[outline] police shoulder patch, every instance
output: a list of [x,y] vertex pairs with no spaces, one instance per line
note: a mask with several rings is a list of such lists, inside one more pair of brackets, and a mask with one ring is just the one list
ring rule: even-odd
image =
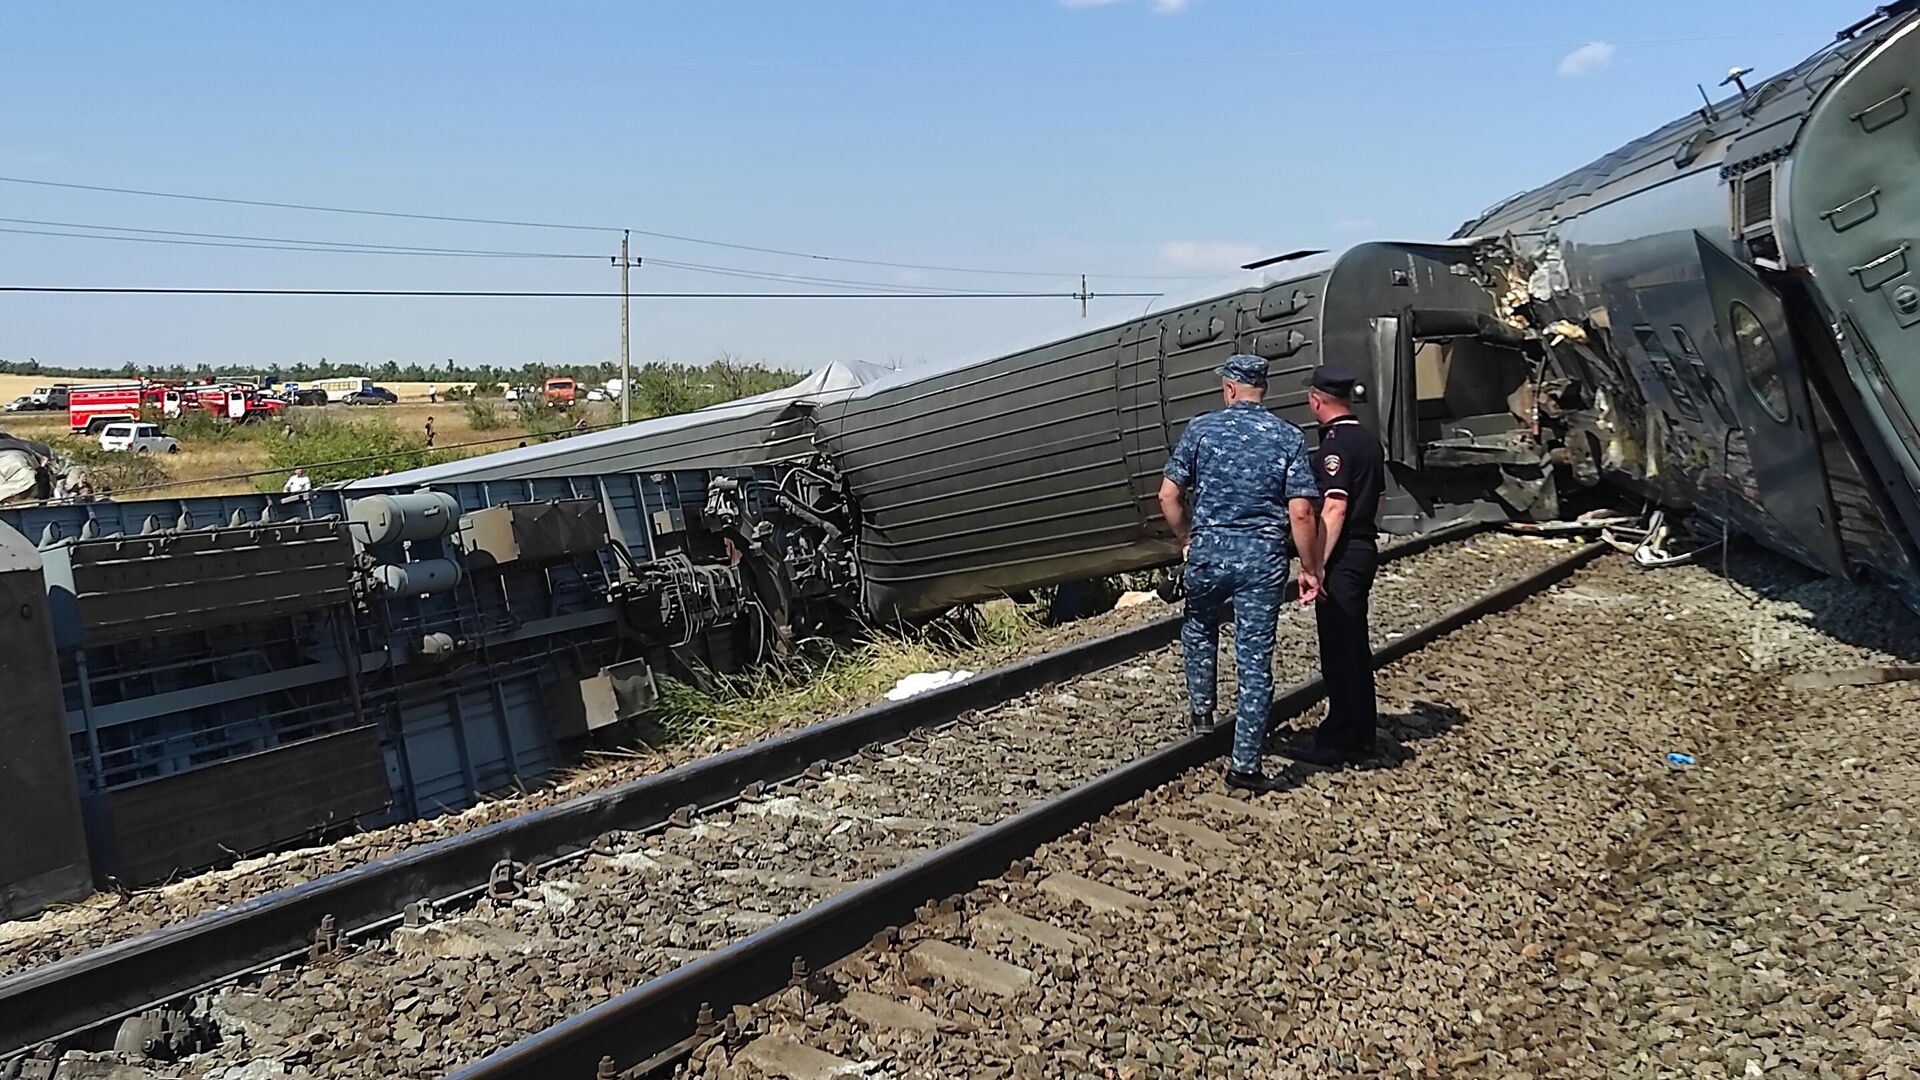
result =
[[1341,467],[1342,462],[1340,456],[1336,454],[1326,454],[1323,459],[1323,468],[1329,476],[1333,476],[1337,475]]

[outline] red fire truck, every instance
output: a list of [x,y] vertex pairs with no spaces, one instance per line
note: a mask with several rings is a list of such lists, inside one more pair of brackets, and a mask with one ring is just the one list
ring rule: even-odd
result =
[[240,423],[274,419],[284,415],[287,405],[282,401],[260,395],[254,387],[230,385],[170,385],[143,383],[124,383],[73,387],[69,395],[69,425],[72,433],[96,434],[109,423],[141,419],[143,408],[147,415],[171,420],[186,412],[205,411],[218,418]]
[[75,433],[97,434],[107,424],[140,419],[142,406],[147,402],[147,387],[141,383],[131,383],[72,386],[69,391],[69,414],[70,430]]

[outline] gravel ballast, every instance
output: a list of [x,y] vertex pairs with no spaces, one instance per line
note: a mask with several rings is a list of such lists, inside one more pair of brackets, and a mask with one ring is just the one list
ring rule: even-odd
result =
[[1647,573],[1608,559],[1551,592],[1460,631],[1388,669],[1380,682],[1389,748],[1370,768],[1292,771],[1293,789],[1252,800],[1226,794],[1215,768],[1201,769],[1038,851],[1027,867],[981,886],[953,914],[928,913],[890,948],[863,951],[829,971],[812,996],[789,991],[743,1013],[744,1035],[704,1045],[689,1071],[697,1077],[801,1076],[807,1067],[886,1077],[1913,1077],[1920,1057],[1920,894],[1914,889],[1920,807],[1920,683],[1796,692],[1787,675],[1910,660],[1920,638],[1909,614],[1875,591],[1824,581],[1756,555],[1737,568],[1767,599],[1697,567]]

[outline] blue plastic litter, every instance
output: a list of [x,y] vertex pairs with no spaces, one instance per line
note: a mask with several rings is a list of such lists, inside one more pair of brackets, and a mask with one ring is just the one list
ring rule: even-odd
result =
[[1687,754],[1676,752],[1671,752],[1666,755],[1666,758],[1670,764],[1681,766],[1693,765],[1695,761],[1694,757]]

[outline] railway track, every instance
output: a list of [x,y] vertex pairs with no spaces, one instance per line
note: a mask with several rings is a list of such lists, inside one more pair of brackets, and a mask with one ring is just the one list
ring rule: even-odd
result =
[[[1793,635],[1802,662],[1856,664],[1861,654],[1804,625],[1805,611],[1766,614],[1723,582],[1695,569],[1652,578],[1614,560],[1385,667],[1381,679],[1388,742],[1373,768],[1292,772],[1296,788],[1252,800],[1222,791],[1215,767],[1182,770],[1039,844],[996,872],[960,885],[886,928],[843,909],[844,938],[879,931],[843,954],[812,953],[757,1001],[701,1017],[688,1040],[628,1072],[617,1055],[596,1075],[704,1080],[996,1077],[1275,1077],[1904,1076],[1920,1039],[1913,1003],[1911,862],[1886,848],[1911,845],[1912,755],[1837,718],[1910,728],[1911,702],[1791,694],[1750,648]],[[597,1074],[561,1054],[568,1044],[609,1048],[636,1037],[609,1006],[459,1074],[458,1080]],[[1680,746],[1700,755],[1699,766],[1674,767],[1664,752]],[[744,947],[708,966],[753,970]]]
[[[804,1010],[825,995],[847,1001],[838,982],[816,970],[864,947],[907,958],[875,981],[899,986],[893,998],[864,989],[851,997],[854,1012],[869,1008],[876,1029],[952,1034],[978,1025],[965,1015],[936,1016],[914,1006],[914,984],[951,979],[960,999],[976,1006],[1018,992],[1033,980],[1033,971],[945,941],[903,948],[898,927],[909,924],[957,928],[965,906],[954,899],[1059,838],[1224,752],[1230,733],[1224,727],[1205,737],[1175,740],[825,900],[799,914],[476,1062],[454,1074],[457,1080],[530,1080],[535,1077],[638,1077],[668,1074],[687,1060],[722,1050],[719,1062],[731,1066],[736,1054],[759,1075],[803,1078],[862,1075],[862,1066],[778,1029],[752,1035],[754,1011],[728,1009],[764,994],[785,995]],[[1376,663],[1383,665],[1413,654],[1449,632],[1547,589],[1603,553],[1599,547],[1576,548],[1489,587],[1406,630],[1392,630],[1376,649]],[[1067,955],[1125,927],[1109,923],[1092,935],[1048,925],[1001,904],[979,911],[980,923],[1006,940]],[[1109,885],[1064,872],[1038,884],[1058,900],[1080,903],[1105,916],[1145,911],[1144,906]],[[1195,783],[1219,812],[1273,824],[1279,819],[1265,804],[1223,795],[1211,770],[1201,770]],[[1275,715],[1293,715],[1308,709],[1324,692],[1319,676],[1310,676],[1276,695]],[[1210,848],[1222,838],[1200,822],[1169,818],[1161,823],[1175,840]],[[1133,844],[1126,854],[1173,874],[1197,872],[1200,866]],[[1010,1061],[986,1070],[978,1075],[1009,1075]],[[1231,849],[1216,846],[1209,853],[1217,864]],[[1027,1075],[1062,1075],[1045,1069]]]
[[[113,1060],[130,1063],[142,1050],[185,1060],[142,1062],[149,1076],[205,1076],[263,1061],[320,1075],[437,1075],[525,1033],[544,1030],[587,1004],[611,1000],[665,973],[687,972],[824,904],[844,904],[908,865],[1027,817],[1057,794],[1129,764],[1199,751],[1182,740],[1163,750],[1181,715],[1170,619],[978,677],[948,694],[870,710],[587,799],[435,845],[0,983],[0,1007],[40,1025],[27,1039],[55,1038],[56,1047],[118,1051]],[[1466,590],[1528,584],[1543,564],[1561,569],[1562,548],[1491,534],[1399,555],[1381,579],[1376,623],[1386,649],[1395,649]],[[1311,621],[1295,611],[1281,625],[1283,677],[1299,677],[1311,652]],[[163,972],[175,984],[162,994],[113,988],[116,975],[158,980]],[[822,762],[854,753],[841,767]]]

